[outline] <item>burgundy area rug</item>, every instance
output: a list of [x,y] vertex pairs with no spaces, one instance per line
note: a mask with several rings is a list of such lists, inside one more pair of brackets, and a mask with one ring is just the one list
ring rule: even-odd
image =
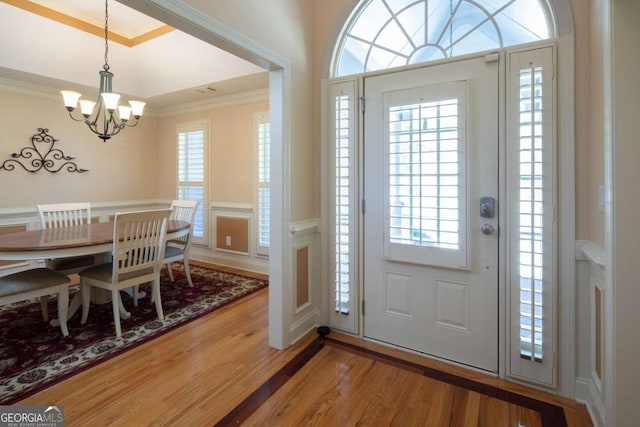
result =
[[[166,268],[161,273],[161,295],[165,321],[158,321],[154,305],[150,301],[150,288],[148,284],[140,287],[140,291],[146,291],[146,297],[138,301],[138,307],[134,307],[130,297],[122,292],[123,303],[132,316],[128,320],[121,319],[122,337],[116,339],[111,304],[91,304],[86,325],[80,325],[81,309],[68,322],[69,336],[63,337],[59,327],[53,327],[43,321],[39,303],[25,302],[0,307],[0,404],[10,404],[92,366],[115,356],[268,285],[266,281],[199,267],[191,265],[193,288],[188,285],[182,264],[175,262],[172,266],[175,282],[170,281]],[[49,318],[57,317],[57,304],[54,296],[49,303]],[[70,298],[80,289],[76,286],[70,289]]]

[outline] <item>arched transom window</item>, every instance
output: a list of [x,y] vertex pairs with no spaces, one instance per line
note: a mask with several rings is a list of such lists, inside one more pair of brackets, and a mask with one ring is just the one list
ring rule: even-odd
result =
[[430,61],[549,39],[555,36],[548,6],[544,0],[372,0],[363,2],[349,21],[334,57],[333,76],[342,76]]

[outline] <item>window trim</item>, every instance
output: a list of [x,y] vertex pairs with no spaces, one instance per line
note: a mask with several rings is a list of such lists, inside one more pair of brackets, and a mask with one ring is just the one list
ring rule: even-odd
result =
[[[358,165],[360,161],[358,148],[359,134],[357,91],[357,85],[355,80],[333,82],[329,87],[329,109],[330,127],[329,136],[330,140],[328,145],[330,154],[328,157],[330,186],[328,184],[329,204],[329,219],[331,232],[328,237],[329,269],[328,281],[329,285],[329,322],[332,327],[350,332],[357,332],[357,325],[360,317],[359,294],[360,285],[358,271],[360,266],[359,259],[359,221],[361,213],[358,201],[360,197],[360,189],[357,185],[360,179]],[[336,284],[336,250],[336,231],[335,227],[336,211],[336,190],[335,186],[336,176],[335,172],[336,166],[336,119],[335,102],[337,97],[342,95],[348,96],[349,112],[348,124],[349,156],[349,166],[352,172],[349,177],[349,186],[351,190],[348,204],[350,213],[349,234],[351,238],[349,244],[349,308],[348,313],[338,311],[335,306]]]

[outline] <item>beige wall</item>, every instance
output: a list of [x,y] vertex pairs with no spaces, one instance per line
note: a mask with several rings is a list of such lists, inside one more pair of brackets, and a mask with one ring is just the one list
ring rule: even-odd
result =
[[173,199],[176,194],[176,126],[181,123],[203,120],[209,120],[211,136],[209,158],[211,185],[209,192],[209,202],[253,204],[256,178],[254,150],[254,117],[256,113],[268,111],[269,107],[268,101],[261,101],[247,104],[217,108],[199,112],[162,117],[158,119],[158,149],[159,185],[158,196],[162,199]]
[[198,113],[157,118],[146,114],[138,127],[126,129],[105,143],[90,132],[84,124],[71,121],[60,100],[46,96],[25,95],[0,91],[0,128],[4,130],[0,135],[0,164],[27,145],[39,127],[49,128],[49,134],[59,140],[54,146],[75,159],[75,164],[89,171],[81,174],[62,171],[53,174],[45,171],[30,174],[18,166],[14,171],[0,170],[0,208],[34,208],[37,203],[69,202],[86,200],[92,203],[156,199],[169,200],[176,198],[176,124],[202,119],[210,120],[211,131],[210,169],[212,182],[209,195],[212,202],[253,204],[255,187],[254,131],[254,113],[268,111],[269,103],[265,101],[214,109]]
[[604,224],[605,220],[604,213],[599,207],[599,186],[604,186],[604,139],[605,135],[603,110],[601,107],[604,103],[603,75],[604,57],[603,33],[604,29],[603,14],[603,0],[591,0],[589,49],[590,93],[589,106],[593,106],[590,110],[590,127],[584,127],[589,133],[590,141],[588,153],[588,157],[578,163],[586,168],[580,176],[588,177],[589,181],[584,186],[580,185],[579,188],[588,187],[588,197],[585,204],[578,207],[590,213],[588,227],[589,234],[578,238],[592,241],[604,248]]
[[202,0],[184,0],[184,2],[208,15],[223,24],[287,59],[291,62],[291,103],[288,107],[291,114],[290,152],[291,180],[291,221],[295,222],[306,219],[319,217],[320,184],[319,179],[320,156],[319,143],[319,121],[314,109],[319,100],[313,96],[318,81],[314,79],[312,34],[311,30],[313,24],[312,5],[317,2],[294,0],[243,0],[241,10],[237,2],[229,0],[216,1]]
[[34,208],[37,203],[84,201],[97,202],[138,200],[156,197],[157,189],[155,179],[157,175],[156,120],[146,116],[138,127],[124,129],[122,133],[105,143],[90,132],[82,122],[72,122],[63,106],[61,98],[17,94],[0,90],[0,164],[12,154],[31,144],[31,137],[38,132],[38,128],[48,128],[49,134],[58,139],[55,146],[63,151],[65,155],[71,156],[79,167],[90,170],[81,174],[62,171],[53,174],[43,170],[36,173],[28,173],[19,167],[12,171],[0,170],[0,208]]

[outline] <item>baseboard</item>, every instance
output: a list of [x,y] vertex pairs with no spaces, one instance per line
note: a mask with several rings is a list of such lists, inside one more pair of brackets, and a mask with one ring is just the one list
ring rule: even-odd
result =
[[605,427],[604,418],[605,412],[604,403],[600,397],[598,392],[593,382],[583,378],[576,378],[576,395],[575,400],[580,403],[584,404],[587,408],[589,414],[594,427]]
[[269,274],[269,260],[261,258],[252,258],[245,256],[235,256],[232,254],[224,254],[215,252],[208,249],[192,246],[190,253],[190,258],[196,260],[225,266],[263,274]]
[[308,334],[312,330],[318,326],[319,312],[318,310],[311,310],[310,312],[303,316],[295,322],[290,325],[289,331],[289,335],[291,344],[293,344]]

